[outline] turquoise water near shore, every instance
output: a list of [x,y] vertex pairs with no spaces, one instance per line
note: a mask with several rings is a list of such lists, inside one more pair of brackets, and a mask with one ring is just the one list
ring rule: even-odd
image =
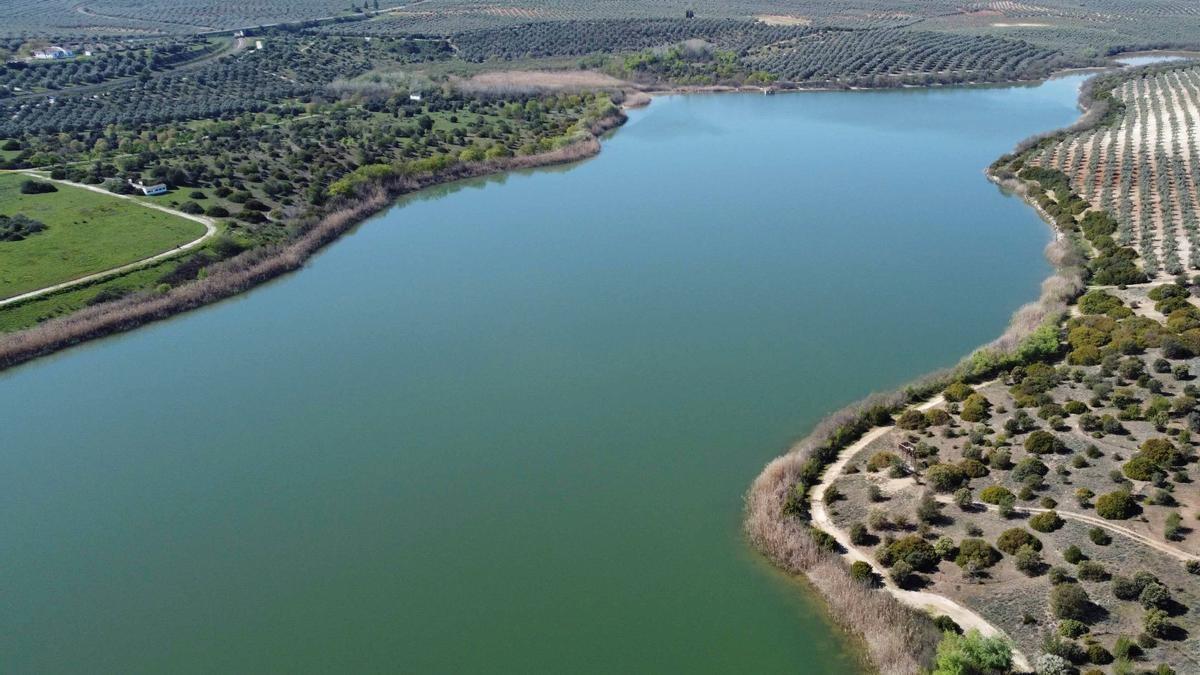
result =
[[841,673],[855,669],[856,659],[810,597],[747,549],[740,532],[742,494],[761,467],[822,416],[846,403],[944,366],[1001,332],[1013,310],[1037,296],[1050,231],[1027,206],[985,181],[982,168],[1022,138],[1073,121],[1079,76],[1028,87],[665,97],[633,113],[596,159],[572,166],[458,184],[404,200],[328,248],[303,270],[227,302],[0,374],[0,565],[5,583],[0,642],[5,672],[266,672],[393,671],[430,673],[669,672]]

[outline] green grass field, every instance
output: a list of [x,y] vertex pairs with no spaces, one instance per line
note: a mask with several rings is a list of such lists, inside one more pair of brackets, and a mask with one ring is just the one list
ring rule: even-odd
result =
[[81,277],[142,259],[170,249],[199,237],[204,233],[204,226],[196,222],[142,206],[132,201],[59,184],[56,193],[32,195],[21,194],[18,187],[27,177],[17,174],[0,174],[0,214],[10,215],[19,213],[47,224],[46,230],[19,242],[0,242],[0,299]]

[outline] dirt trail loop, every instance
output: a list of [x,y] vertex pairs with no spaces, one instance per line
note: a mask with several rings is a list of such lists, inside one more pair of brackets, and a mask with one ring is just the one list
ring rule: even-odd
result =
[[216,222],[211,218],[186,213],[155,204],[150,204],[127,195],[118,195],[96,186],[49,178],[43,175],[31,172],[20,172],[26,175],[38,179],[93,191],[110,197],[130,200],[144,207],[157,210],[202,224],[206,231],[201,237],[158,254],[120,266],[75,279],[0,300],[0,307],[13,304],[73,287],[91,283],[129,272],[177,255],[200,246],[218,233]]
[[[985,636],[1006,635],[1003,631],[970,609],[942,595],[920,591],[912,591],[899,588],[868,554],[851,543],[848,533],[834,524],[825,507],[824,496],[827,489],[841,474],[851,457],[874,441],[891,431],[893,426],[875,428],[864,435],[860,440],[841,451],[835,462],[828,466],[821,481],[811,493],[810,504],[813,524],[832,535],[846,552],[842,556],[850,562],[859,561],[866,562],[882,577],[885,589],[903,603],[917,609],[948,616],[965,630],[976,629]],[[1014,647],[1013,664],[1016,669],[1026,671],[1032,670],[1029,662],[1025,655]],[[940,395],[918,406],[916,410],[925,411],[944,403],[944,399]]]
[[[1200,557],[1188,553],[1182,550],[1096,516],[1076,512],[1032,507],[1016,507],[1015,512],[1020,513],[1044,513],[1052,511],[1056,512],[1061,518],[1090,524],[1131,539],[1183,561],[1200,560]],[[972,502],[973,506],[985,508],[992,511],[998,511],[999,506],[978,502]],[[945,503],[953,503],[952,497],[947,496],[938,496],[937,501]]]

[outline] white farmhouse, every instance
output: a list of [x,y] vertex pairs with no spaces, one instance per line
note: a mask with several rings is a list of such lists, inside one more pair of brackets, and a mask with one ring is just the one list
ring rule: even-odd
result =
[[44,49],[35,50],[32,55],[34,59],[42,60],[65,59],[76,56],[72,50],[57,46],[51,46]]

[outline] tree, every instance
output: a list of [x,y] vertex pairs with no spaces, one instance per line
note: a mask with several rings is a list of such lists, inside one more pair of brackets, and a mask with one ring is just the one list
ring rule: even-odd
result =
[[1012,646],[1004,637],[985,637],[975,628],[963,635],[952,632],[945,632],[937,650],[936,664],[932,675],[989,675],[1009,672],[1012,665]]

